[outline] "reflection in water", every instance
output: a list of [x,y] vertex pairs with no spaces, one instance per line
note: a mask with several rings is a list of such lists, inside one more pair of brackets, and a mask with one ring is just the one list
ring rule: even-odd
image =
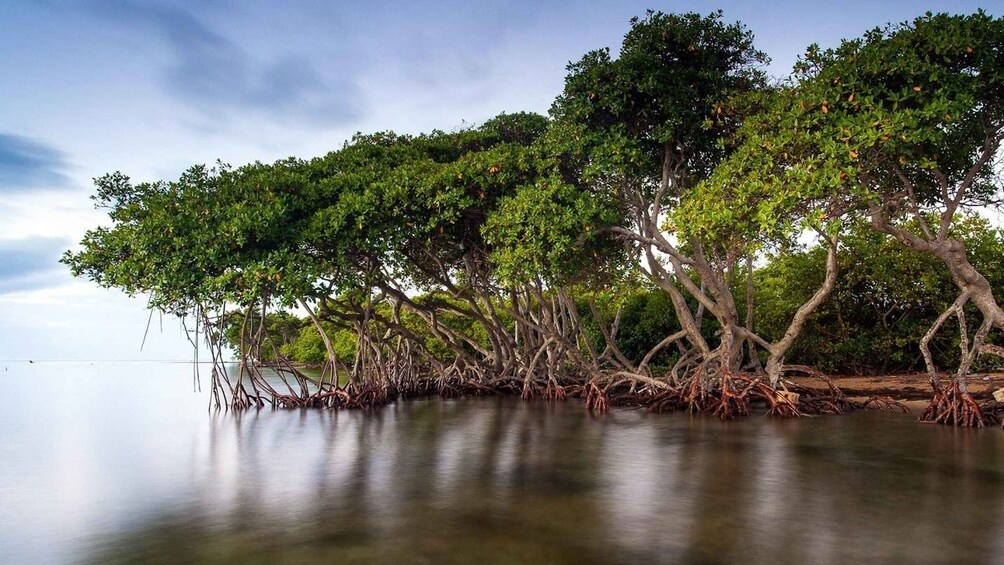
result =
[[[202,397],[173,393],[173,379],[160,377],[137,386],[135,402],[105,411],[98,402],[104,387],[122,386],[124,374],[85,375],[90,385],[48,406],[0,417],[4,437],[34,438],[42,449],[0,451],[0,494],[14,506],[0,515],[0,562],[173,563],[312,563],[322,560],[417,563],[600,562],[760,562],[797,563],[995,561],[1004,549],[1004,435],[998,430],[973,431],[915,424],[909,416],[875,413],[787,421],[754,417],[734,424],[680,414],[655,416],[630,409],[592,417],[577,404],[526,403],[506,398],[403,402],[370,412],[305,411],[206,413]],[[30,396],[42,381],[22,376],[4,385]],[[51,413],[72,398],[78,416],[67,421]],[[53,424],[48,432],[32,426],[32,420]],[[176,394],[173,410],[160,404]]]

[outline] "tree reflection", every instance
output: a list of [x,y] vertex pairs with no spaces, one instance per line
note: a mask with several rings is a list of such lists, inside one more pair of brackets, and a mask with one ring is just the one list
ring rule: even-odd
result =
[[220,415],[212,418],[207,446],[194,457],[191,489],[184,499],[170,501],[137,518],[133,527],[93,537],[85,549],[88,563],[315,563],[321,560],[458,563],[561,562],[711,562],[836,563],[880,557],[910,561],[988,561],[1000,550],[1004,442],[998,434],[922,426],[892,414],[857,414],[839,419],[796,420],[752,419],[738,424],[682,415],[651,416],[639,411],[617,411],[596,419],[571,404],[523,403],[510,398],[403,402],[374,412],[294,411]]

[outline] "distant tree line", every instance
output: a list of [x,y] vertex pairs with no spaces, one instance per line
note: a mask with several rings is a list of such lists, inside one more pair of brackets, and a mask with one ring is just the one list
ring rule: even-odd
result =
[[[713,15],[649,13],[633,20],[617,54],[598,48],[569,65],[564,87],[547,117],[529,113],[502,114],[470,129],[417,135],[361,134],[326,156],[265,164],[193,166],[176,180],[136,183],[120,172],[96,179],[96,203],[108,209],[112,225],[88,231],[79,250],[63,257],[75,275],[134,294],[148,294],[152,307],[192,319],[214,351],[213,402],[231,406],[373,406],[403,395],[513,392],[527,398],[581,396],[590,409],[604,410],[610,402],[647,405],[652,410],[691,409],[729,418],[751,413],[751,402],[764,402],[770,414],[837,413],[859,406],[834,387],[824,373],[928,370],[934,395],[923,419],[975,427],[996,419],[994,406],[980,406],[967,391],[966,375],[1001,352],[989,339],[1004,323],[994,290],[1000,286],[1001,232],[976,214],[999,199],[998,161],[1004,128],[1004,21],[980,12],[966,16],[928,14],[906,23],[877,28],[828,50],[811,45],[784,83],[770,85],[763,70],[767,60],[744,25]],[[789,379],[796,372],[823,379],[824,389],[808,388]],[[291,361],[321,363],[322,377],[308,378]],[[273,364],[284,384],[278,387],[260,372],[261,363]],[[240,353],[235,372],[224,363],[228,346]],[[949,383],[942,383],[941,368],[953,368]]]

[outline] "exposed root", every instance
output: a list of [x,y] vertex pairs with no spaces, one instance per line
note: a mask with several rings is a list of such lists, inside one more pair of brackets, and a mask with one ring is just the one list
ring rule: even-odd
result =
[[964,427],[971,427],[982,428],[988,424],[998,424],[998,419],[992,412],[984,412],[979,405],[967,391],[963,391],[958,380],[954,379],[948,387],[935,386],[934,395],[931,402],[919,418],[923,422],[929,422]]
[[872,396],[863,403],[863,407],[869,409],[877,409],[898,410],[904,413],[908,413],[909,409],[906,405],[887,396]]
[[679,389],[672,388],[652,397],[647,404],[649,412],[664,412],[685,409],[691,412],[710,412],[724,420],[736,419],[753,414],[751,400],[763,400],[767,406],[767,414],[788,417],[798,416],[802,414],[799,408],[799,394],[783,390],[776,390],[758,378],[746,375],[728,375],[715,380],[712,385],[703,384],[699,375],[695,375]]
[[585,387],[585,406],[587,410],[595,411],[600,413],[604,413],[608,411],[609,407],[606,391],[596,384],[596,382],[590,382]]
[[752,385],[744,386],[745,382],[739,379],[733,379],[729,377],[724,377],[721,383],[720,396],[719,401],[713,412],[715,415],[724,420],[729,420],[747,416],[751,413],[751,407],[748,398],[749,391]]
[[566,391],[564,387],[552,381],[544,388],[542,396],[545,400],[551,400],[558,401],[566,399]]
[[991,399],[980,406],[981,411],[986,415],[993,417],[997,421],[1001,423],[1001,427],[1004,428],[1004,403],[998,401],[994,399]]
[[685,403],[688,411],[693,412],[701,412],[706,411],[717,402],[712,393],[702,382],[702,374],[698,371],[682,388],[681,393],[682,399]]
[[520,395],[521,399],[525,401],[530,400],[539,393],[536,387],[533,382],[528,380],[524,384],[521,391]]
[[804,414],[818,415],[827,414],[842,414],[846,412],[862,409],[864,405],[848,398],[828,375],[812,368],[802,365],[785,365],[785,372],[799,372],[823,382],[826,387],[826,391],[822,392],[816,389],[800,385],[790,381],[784,381],[785,391],[797,392],[800,411]]
[[[544,387],[532,381],[525,381],[519,390],[520,398],[525,401],[537,398],[541,398],[545,400],[564,400],[568,394],[566,388],[557,383],[555,380],[551,379]],[[492,387],[494,392],[504,393],[506,386],[500,386]]]
[[799,402],[802,394],[789,391],[783,388],[779,390],[772,387],[768,384],[758,379],[751,379],[747,377],[740,377],[750,382],[750,389],[751,393],[767,402],[768,408],[766,415],[770,416],[791,417],[797,417],[803,414],[799,409]]
[[675,388],[671,388],[663,392],[657,394],[651,398],[647,404],[648,411],[655,413],[670,412],[683,409],[688,405],[684,400],[680,389]]

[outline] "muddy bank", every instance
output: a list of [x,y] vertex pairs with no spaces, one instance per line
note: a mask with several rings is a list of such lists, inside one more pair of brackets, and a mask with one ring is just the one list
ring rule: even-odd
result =
[[[866,376],[831,376],[833,381],[847,396],[854,397],[887,396],[898,400],[930,400],[932,392],[928,375],[924,373]],[[982,401],[991,400],[993,391],[1004,387],[1004,373],[989,373],[970,376],[968,382],[970,392],[975,399]],[[806,387],[822,389],[826,386],[817,379],[803,377],[795,377],[792,380]]]

